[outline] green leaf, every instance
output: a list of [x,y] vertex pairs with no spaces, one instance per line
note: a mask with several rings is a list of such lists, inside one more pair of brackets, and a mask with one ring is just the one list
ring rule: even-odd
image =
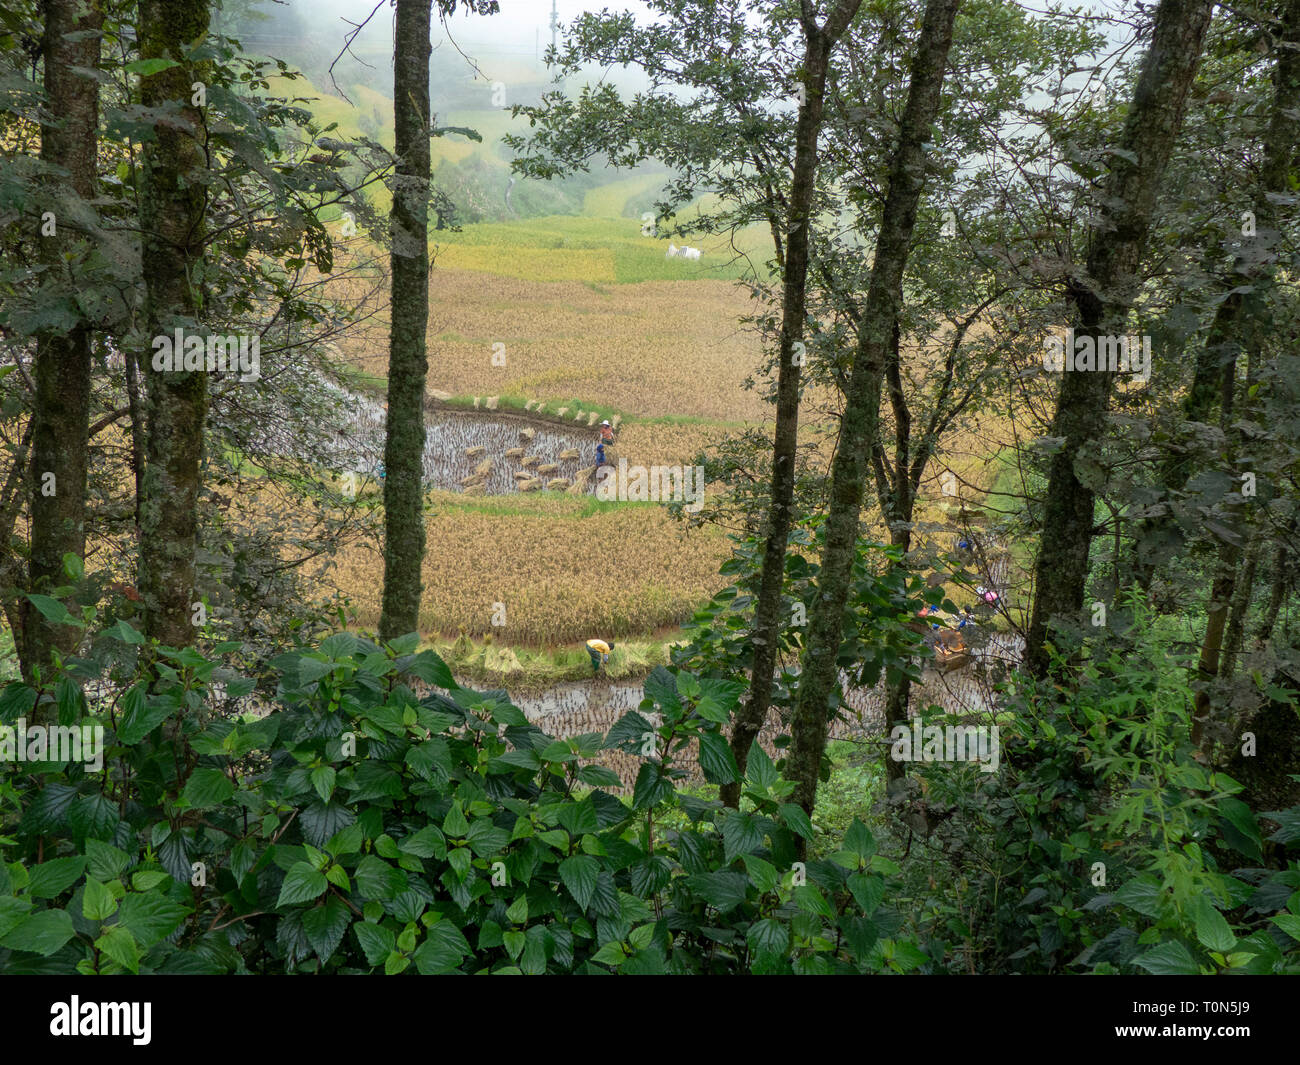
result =
[[129,893],[122,899],[116,923],[130,930],[142,949],[147,950],[177,929],[190,913],[189,908],[158,893]]
[[613,940],[603,945],[592,957],[593,962],[609,965],[613,967],[621,966],[627,958],[627,952],[618,940]]
[[312,770],[310,777],[311,784],[323,802],[328,803],[333,792],[337,775],[335,769],[330,766],[322,766]]
[[1215,908],[1208,896],[1201,896],[1196,900],[1193,910],[1197,938],[1206,948],[1226,955],[1236,944],[1236,938],[1223,915]]
[[633,798],[633,807],[638,810],[649,809],[670,798],[674,793],[673,783],[664,775],[662,768],[658,763],[647,761],[641,765],[634,785]]
[[31,910],[32,904],[29,899],[10,896],[0,896],[0,940],[25,920]]
[[739,770],[727,741],[719,732],[699,732],[699,764],[707,781],[716,784],[730,783],[740,779]]
[[594,894],[600,869],[599,862],[589,855],[577,855],[565,859],[560,863],[558,871],[562,881],[582,910],[586,911]]
[[234,784],[221,770],[214,768],[200,768],[193,771],[182,793],[190,806],[196,809],[202,809],[220,806],[234,794]]
[[707,720],[724,724],[728,722],[745,687],[738,682],[714,678],[698,678],[702,694],[695,706],[696,713]]
[[397,842],[400,852],[425,859],[444,854],[446,850],[445,838],[435,825],[427,825],[423,828]]
[[124,745],[134,745],[138,743],[173,712],[178,708],[162,696],[149,700],[145,687],[138,683],[128,691],[122,700],[123,712],[117,731],[118,738]]
[[303,930],[310,944],[322,961],[327,961],[339,947],[350,921],[350,913],[345,903],[338,896],[330,895],[322,905],[306,910],[302,916]]
[[1271,919],[1273,923],[1294,940],[1300,941],[1300,916],[1288,913],[1275,914]]
[[788,955],[790,946],[790,928],[771,917],[756,922],[749,927],[746,937],[752,951],[756,954],[765,954],[783,958]]
[[759,823],[753,814],[733,809],[726,817],[721,826],[724,843],[724,859],[729,865],[737,856],[754,852],[762,846],[763,834]]
[[160,870],[144,870],[134,873],[131,879],[133,888],[139,892],[150,892],[172,877],[168,872]]
[[884,897],[886,890],[885,882],[883,878],[876,876],[869,876],[854,873],[848,877],[848,886],[850,890],[865,916],[870,916],[877,908]]
[[1161,944],[1135,959],[1133,963],[1156,975],[1196,975],[1200,972],[1197,964],[1188,950],[1180,941],[1170,941]]
[[402,870],[392,867],[374,855],[366,855],[358,865],[354,874],[357,891],[367,898],[384,901],[393,899],[407,889],[408,884],[406,875]]
[[617,773],[607,767],[595,765],[586,765],[577,774],[578,780],[593,787],[620,787],[622,782]]
[[1162,908],[1161,889],[1160,883],[1152,876],[1141,876],[1125,883],[1115,893],[1116,900],[1143,915],[1155,919],[1160,917]]
[[688,886],[707,902],[724,913],[745,901],[749,885],[748,878],[741,873],[723,870],[692,875],[686,878]]
[[757,890],[761,893],[765,893],[774,889],[780,881],[780,876],[772,864],[761,858],[747,854],[742,859],[747,873]]
[[657,666],[644,681],[645,696],[666,711],[668,719],[673,719],[673,711],[680,711],[680,703],[678,698],[676,677],[663,666]]
[[523,924],[527,922],[529,910],[528,905],[528,900],[526,895],[520,895],[507,909],[506,914],[507,918],[514,924]]
[[127,72],[137,74],[144,78],[181,65],[176,61],[164,58],[149,58],[136,60],[125,64],[124,68]]
[[47,956],[52,955],[73,937],[75,931],[71,917],[65,910],[47,909],[32,914],[0,939],[0,946]]
[[29,594],[27,597],[45,618],[53,624],[74,624],[80,627],[84,627],[80,621],[72,616],[65,605],[60,601],[49,596],[41,594]]
[[810,819],[807,814],[800,806],[793,804],[781,804],[780,809],[781,818],[789,828],[804,839],[811,841],[813,837],[813,831]]
[[443,821],[442,830],[448,838],[464,838],[469,829],[469,825],[461,808],[459,801],[454,801]]
[[144,635],[125,621],[120,619],[112,627],[104,629],[104,635],[132,645],[143,645],[146,641]]
[[805,911],[827,919],[834,919],[835,911],[819,888],[811,884],[806,884],[794,888],[794,899],[799,908]]
[[370,965],[378,965],[393,951],[395,943],[395,932],[390,928],[366,922],[358,922],[352,926],[359,944]]
[[83,855],[48,860],[29,869],[30,877],[27,891],[30,896],[36,898],[53,898],[74,884],[81,877],[87,860]]
[[114,846],[99,840],[91,839],[86,841],[86,853],[88,860],[88,870],[90,875],[105,881],[117,878],[130,865],[130,858],[125,852]]
[[748,758],[746,772],[746,781],[753,787],[761,789],[768,788],[777,781],[779,775],[772,761],[756,740],[751,746]]
[[1258,861],[1262,859],[1262,835],[1258,821],[1248,805],[1239,799],[1229,796],[1220,799],[1216,807],[1223,820],[1222,829],[1226,843],[1253,860]]
[[287,873],[276,904],[277,908],[307,901],[317,898],[327,890],[328,884],[325,875],[305,861],[301,861],[294,864]]
[[472,953],[469,944],[458,928],[450,920],[442,920],[431,927],[425,940],[415,952],[414,957],[417,968],[423,976],[450,971],[456,969],[464,957]]
[[133,973],[139,973],[140,948],[130,931],[121,924],[106,927],[95,943],[96,947],[123,968]]
[[91,877],[87,877],[82,902],[82,915],[90,921],[105,920],[113,915],[118,906],[118,901],[106,885]]
[[858,818],[854,818],[844,838],[844,845],[845,849],[853,852],[864,859],[868,859],[875,853],[876,843],[870,831]]

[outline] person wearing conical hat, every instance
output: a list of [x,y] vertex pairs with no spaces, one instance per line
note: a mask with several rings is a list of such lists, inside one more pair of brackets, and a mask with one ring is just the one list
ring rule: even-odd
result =
[[598,639],[591,639],[586,642],[586,648],[592,663],[593,675],[598,673],[601,666],[608,663],[610,654],[615,646],[614,642],[608,642]]

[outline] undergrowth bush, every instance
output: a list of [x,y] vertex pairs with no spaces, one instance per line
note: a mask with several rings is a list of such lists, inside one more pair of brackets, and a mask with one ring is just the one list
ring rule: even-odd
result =
[[[0,723],[26,728],[24,756],[48,754],[30,746],[36,727],[99,725],[105,730],[102,769],[76,761],[5,760],[0,781],[0,973],[559,973],[811,973],[909,971],[925,961],[912,944],[894,938],[902,919],[887,903],[889,870],[864,824],[853,822],[831,858],[798,862],[799,841],[813,835],[804,811],[786,801],[791,789],[758,746],[750,756],[742,811],[691,794],[673,758],[690,743],[713,784],[733,779],[736,767],[721,731],[742,691],[739,684],[660,667],[647,679],[645,702],[608,732],[555,740],[530,724],[504,693],[459,687],[442,660],[410,636],[382,647],[345,632],[277,657],[274,697],[219,665],[235,643],[200,651],[152,648],[123,620],[93,645],[103,654],[69,661],[38,690],[15,680],[0,693]],[[638,752],[644,760],[631,797],[615,795],[619,778],[597,762],[602,751],[617,747]]]
[[1024,679],[1002,699],[1002,771],[992,775],[969,763],[919,765],[890,822],[901,827],[880,839],[883,851],[907,853],[900,907],[917,916],[912,930],[935,970],[963,972],[1070,972],[1181,974],[1300,972],[1300,806],[1278,811],[1253,810],[1241,799],[1242,784],[1207,764],[1189,741],[1193,699],[1188,662],[1172,655],[1157,627],[1140,611],[1126,640],[1084,665],[1067,686]]

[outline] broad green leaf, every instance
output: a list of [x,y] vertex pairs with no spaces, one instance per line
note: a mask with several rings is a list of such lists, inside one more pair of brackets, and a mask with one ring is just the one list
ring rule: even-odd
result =
[[297,862],[290,869],[286,875],[276,904],[277,908],[311,900],[317,898],[329,888],[325,875],[306,862]]

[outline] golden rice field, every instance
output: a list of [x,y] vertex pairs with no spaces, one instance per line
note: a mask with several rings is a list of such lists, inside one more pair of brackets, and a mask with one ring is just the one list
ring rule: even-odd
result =
[[[616,638],[653,633],[685,621],[697,604],[724,585],[717,569],[729,554],[729,540],[710,530],[686,530],[657,505],[597,504],[591,500],[549,494],[523,499],[517,496],[486,497],[469,502],[451,492],[430,493],[421,628],[427,635],[464,633],[476,639],[491,635],[496,643],[538,646],[571,643],[599,635]],[[355,602],[362,626],[377,625],[383,566],[376,544],[354,544],[341,551],[326,579]]]
[[[544,401],[572,397],[627,412],[628,419],[683,416],[726,422],[765,421],[772,415],[757,393],[742,387],[761,359],[757,337],[741,329],[736,319],[754,308],[750,298],[732,282],[717,280],[600,285],[569,281],[530,281],[465,270],[436,269],[432,286],[429,340],[429,387],[456,395],[519,394]],[[370,340],[339,347],[363,370],[384,377],[387,358],[386,348]],[[494,344],[502,344],[505,366],[493,365]]]

